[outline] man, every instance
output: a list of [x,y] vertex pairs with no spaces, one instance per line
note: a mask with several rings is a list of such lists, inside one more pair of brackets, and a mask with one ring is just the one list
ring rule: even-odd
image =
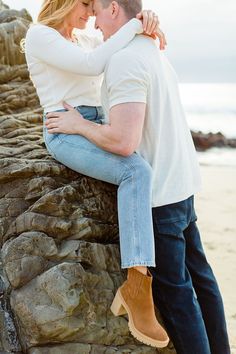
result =
[[[113,55],[106,68],[102,90],[102,101],[108,124],[100,126],[84,120],[79,114],[68,106],[69,113],[58,113],[51,132],[79,133],[103,149],[126,157],[137,151],[153,168],[153,220],[156,250],[156,268],[150,269],[153,275],[153,298],[160,311],[169,334],[178,353],[185,354],[230,354],[222,299],[214,275],[205,257],[196,223],[193,195],[200,189],[200,177],[196,154],[189,129],[186,123],[179,97],[176,76],[172,68],[153,40],[140,34],[124,49]],[[105,41],[132,17],[141,10],[141,0],[94,0],[94,10],[96,18],[96,28],[101,30]],[[48,126],[50,130],[50,114]]]

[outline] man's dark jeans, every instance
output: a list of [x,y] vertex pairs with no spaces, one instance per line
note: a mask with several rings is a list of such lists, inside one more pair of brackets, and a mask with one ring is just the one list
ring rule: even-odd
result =
[[200,238],[200,234],[196,225],[196,215],[194,209],[194,198],[191,197],[183,201],[160,207],[153,208],[153,220],[155,240],[156,256],[156,268],[149,268],[153,276],[153,298],[163,318],[167,330],[173,342],[178,354],[229,354],[230,352],[223,305],[221,295],[215,278],[211,268],[206,259]]

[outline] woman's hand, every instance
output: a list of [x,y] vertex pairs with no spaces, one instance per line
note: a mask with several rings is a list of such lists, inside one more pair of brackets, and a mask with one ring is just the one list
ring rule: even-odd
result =
[[154,39],[159,38],[160,44],[160,50],[164,50],[166,45],[167,45],[166,39],[164,34],[159,27],[159,21],[158,17],[153,11],[149,10],[143,10],[143,11],[137,14],[136,17],[137,18],[142,21],[143,25],[144,34],[149,36],[153,38]]
[[82,132],[83,126],[86,122],[86,121],[83,117],[78,111],[68,104],[63,102],[64,108],[68,110],[67,112],[51,112],[46,115],[47,119],[45,123],[46,126],[49,134],[61,133],[68,134],[81,134]]

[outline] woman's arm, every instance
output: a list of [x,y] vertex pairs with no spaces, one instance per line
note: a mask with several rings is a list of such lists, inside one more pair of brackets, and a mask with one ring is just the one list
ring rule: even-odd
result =
[[[26,55],[28,54],[48,64],[63,70],[75,73],[76,74],[92,76],[99,75],[103,72],[107,62],[112,55],[127,45],[134,37],[138,33],[142,33],[143,31],[141,20],[133,19],[127,23],[118,31],[105,42],[88,53],[80,47],[68,41],[55,30],[43,25],[36,25],[31,27],[27,33],[25,45]],[[30,62],[28,59],[28,63],[30,66]]]
[[[166,40],[165,35],[162,31],[159,26],[160,23],[157,15],[151,10],[142,10],[141,12],[136,15],[136,18],[142,21],[143,29],[143,34],[147,35],[156,40],[158,37],[159,41],[159,46],[160,50],[164,50],[167,44]],[[92,47],[94,48],[103,43],[102,39],[96,36],[86,36],[89,42],[92,43]]]

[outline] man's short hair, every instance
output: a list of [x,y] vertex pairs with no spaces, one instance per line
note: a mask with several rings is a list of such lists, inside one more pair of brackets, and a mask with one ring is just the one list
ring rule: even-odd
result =
[[[137,13],[139,13],[142,9],[142,0],[114,0],[122,7],[128,19],[130,19],[136,17]],[[102,4],[103,8],[107,8],[111,3],[113,0],[100,0],[101,4]]]

